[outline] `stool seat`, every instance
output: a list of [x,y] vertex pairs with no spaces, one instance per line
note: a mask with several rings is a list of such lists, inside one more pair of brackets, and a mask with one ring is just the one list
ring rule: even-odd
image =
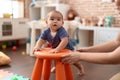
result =
[[34,55],[37,59],[36,60],[32,74],[31,80],[49,80],[50,74],[51,64],[51,60],[54,60],[56,64],[56,80],[74,80],[72,69],[71,65],[69,64],[62,64],[61,61],[61,57],[63,54],[67,54],[71,52],[70,50],[66,49],[64,49],[59,52],[54,54],[55,53],[49,53],[49,51],[53,49],[50,48],[45,48],[40,51],[38,51],[34,52]]
[[58,60],[59,59],[60,60],[62,55],[65,54],[67,54],[71,52],[71,50],[66,49],[62,50],[58,53],[50,53],[48,52],[52,49],[50,48],[44,48],[40,51],[36,51],[34,54],[34,56],[38,57],[36,58],[47,59],[53,59]]

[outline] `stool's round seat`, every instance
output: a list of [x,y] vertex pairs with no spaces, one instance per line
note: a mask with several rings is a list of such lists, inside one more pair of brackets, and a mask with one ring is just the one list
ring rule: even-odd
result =
[[67,54],[71,52],[71,50],[65,49],[64,49],[57,53],[52,53],[48,52],[52,49],[50,48],[44,48],[40,51],[38,51],[34,52],[34,56],[35,56],[42,59],[61,59],[61,57],[63,54]]
[[51,60],[54,60],[56,64],[56,80],[74,80],[72,69],[70,64],[62,64],[61,61],[61,57],[63,54],[67,54],[70,53],[70,50],[66,49],[64,49],[57,53],[50,53],[49,51],[53,49],[50,48],[45,48],[40,51],[35,51],[34,53],[34,57],[35,55],[37,59],[36,60],[33,71],[32,75],[31,80],[42,80],[40,79],[45,80],[49,80],[50,74],[51,64]]

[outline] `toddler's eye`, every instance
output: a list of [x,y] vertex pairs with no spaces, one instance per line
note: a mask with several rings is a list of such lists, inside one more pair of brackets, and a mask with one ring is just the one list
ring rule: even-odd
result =
[[54,20],[54,18],[49,19],[52,20]]
[[59,21],[62,19],[57,19]]

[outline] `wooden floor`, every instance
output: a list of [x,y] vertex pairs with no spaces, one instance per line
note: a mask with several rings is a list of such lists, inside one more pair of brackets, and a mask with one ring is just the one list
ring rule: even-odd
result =
[[[33,68],[35,61],[35,57],[31,57],[28,55],[22,55],[22,52],[25,52],[26,48],[25,45],[22,45],[18,47],[17,50],[18,51],[12,51],[12,49],[10,48],[5,49],[7,50],[0,50],[1,51],[5,52],[10,58],[11,56],[12,62],[8,65],[4,66],[0,66],[0,69],[2,69],[12,72],[16,74],[22,75],[22,76],[30,78],[32,73]],[[77,70],[73,65],[74,78],[75,76],[74,80],[109,80],[109,78],[113,76],[115,74],[120,71],[120,65],[105,65],[95,64],[84,62],[81,63],[84,65],[85,71],[86,73],[84,77],[79,77],[77,74]],[[52,73],[51,78],[50,80],[55,80],[55,75],[56,74]]]

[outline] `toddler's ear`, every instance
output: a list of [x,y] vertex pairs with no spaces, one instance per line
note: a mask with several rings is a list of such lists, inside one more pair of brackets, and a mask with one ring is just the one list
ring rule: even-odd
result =
[[45,21],[46,23],[47,25],[47,20]]
[[64,20],[63,23],[64,25]]

